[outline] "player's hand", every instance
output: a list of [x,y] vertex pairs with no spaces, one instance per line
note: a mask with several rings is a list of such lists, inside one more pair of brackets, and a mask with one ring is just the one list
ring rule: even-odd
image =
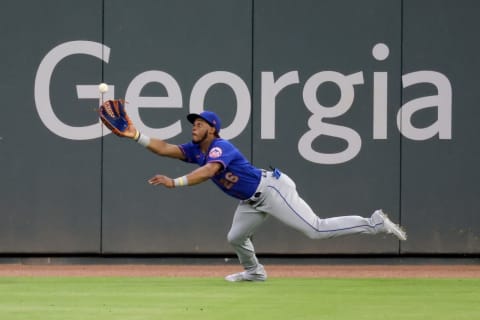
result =
[[168,188],[174,188],[174,182],[172,178],[162,175],[156,175],[154,176],[148,180],[148,183],[155,186],[162,185]]
[[132,122],[125,109],[125,101],[118,99],[105,101],[99,108],[99,115],[101,120],[105,126],[109,129],[115,134],[120,137],[135,138],[137,135],[137,131]]
[[137,130],[129,118],[129,124],[127,128],[121,135],[121,136],[133,139],[137,134]]

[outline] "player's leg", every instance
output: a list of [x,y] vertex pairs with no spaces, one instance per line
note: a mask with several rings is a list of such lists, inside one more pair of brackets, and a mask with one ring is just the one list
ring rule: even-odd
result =
[[[316,215],[307,203],[299,196],[294,183],[287,175],[282,174],[279,179],[270,178],[266,189],[265,200],[263,205],[257,209],[259,209],[269,213],[286,224],[300,231],[312,239],[324,239],[353,234],[363,233],[368,234],[376,234],[382,232],[394,233],[387,230],[386,225],[389,223],[394,226],[383,213],[375,211],[369,218],[356,215],[344,216],[322,219]],[[399,238],[401,237],[395,233]]]
[[235,251],[241,264],[245,270],[245,272],[227,276],[226,280],[232,281],[251,280],[266,280],[266,273],[256,257],[254,247],[251,238],[257,228],[264,222],[268,215],[255,209],[244,202],[240,202],[236,210],[233,218],[232,225],[227,237],[229,243],[231,244]]

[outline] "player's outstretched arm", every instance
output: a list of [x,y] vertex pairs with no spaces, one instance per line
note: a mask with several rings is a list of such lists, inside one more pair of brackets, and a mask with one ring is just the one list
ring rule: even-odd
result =
[[159,155],[183,160],[184,159],[184,155],[178,145],[170,144],[166,142],[163,140],[155,138],[150,138],[149,144],[145,146],[154,153]]
[[184,159],[183,153],[178,146],[169,144],[162,140],[148,137],[148,136],[141,133],[136,129],[125,108],[125,101],[120,99],[118,99],[105,101],[99,108],[99,116],[104,125],[119,137],[129,138],[136,141],[158,155],[170,157],[178,159]]
[[162,185],[168,188],[172,188],[181,186],[194,185],[201,183],[211,178],[215,175],[222,169],[222,165],[220,163],[212,162],[213,163],[208,163],[184,176],[177,178],[173,179],[167,176],[158,174],[149,179],[148,182],[153,185]]

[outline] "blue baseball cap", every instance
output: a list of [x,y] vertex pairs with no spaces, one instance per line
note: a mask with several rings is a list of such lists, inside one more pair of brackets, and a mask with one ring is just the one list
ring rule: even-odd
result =
[[220,131],[221,127],[221,123],[220,119],[214,112],[208,111],[204,111],[199,114],[194,113],[186,115],[189,122],[193,124],[195,120],[199,118],[202,119],[207,122],[210,126],[215,128],[217,135]]

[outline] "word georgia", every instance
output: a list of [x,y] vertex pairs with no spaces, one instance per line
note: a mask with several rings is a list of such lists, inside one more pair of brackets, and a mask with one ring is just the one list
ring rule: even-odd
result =
[[[362,139],[355,129],[340,125],[329,123],[323,120],[336,118],[346,113],[352,107],[355,97],[355,88],[365,83],[363,71],[346,75],[336,71],[326,70],[311,75],[303,84],[302,97],[304,105],[311,113],[307,121],[309,130],[302,135],[298,142],[298,150],[301,156],[309,161],[320,164],[338,164],[350,161],[361,152]],[[439,139],[452,139],[452,87],[448,78],[438,71],[421,70],[402,75],[402,89],[419,84],[428,84],[435,87],[437,94],[413,99],[405,103],[397,110],[396,121],[399,132],[406,138],[419,141],[430,139],[437,135]],[[60,44],[48,52],[39,65],[35,80],[35,104],[40,118],[46,127],[55,134],[64,138],[74,140],[87,140],[101,137],[100,121],[86,126],[71,126],[61,121],[55,114],[50,98],[50,84],[55,69],[62,60],[77,54],[90,55],[108,63],[110,55],[110,48],[100,43],[89,41],[71,41]],[[148,135],[166,139],[179,135],[182,131],[180,119],[163,128],[152,128],[145,125],[140,116],[139,108],[183,108],[182,91],[176,79],[168,73],[160,70],[148,70],[139,74],[131,80],[124,96],[129,103],[129,114],[138,129]],[[222,129],[222,137],[229,139],[235,138],[243,132],[249,122],[251,110],[251,98],[248,86],[238,75],[227,71],[212,71],[199,78],[190,92],[189,113],[202,111],[207,93],[215,84],[222,84],[231,89],[236,98],[235,115],[233,121]],[[276,99],[280,92],[291,86],[301,85],[298,71],[294,70],[277,76],[271,71],[261,71],[261,139],[276,139],[275,117],[276,111]],[[387,131],[388,72],[373,72],[373,140],[388,140]],[[325,153],[314,149],[312,144],[320,135],[343,139],[346,143],[345,149],[335,153]],[[327,83],[332,83],[338,87],[340,94],[335,106],[323,106],[317,95],[318,88]],[[412,125],[412,117],[419,110],[436,107],[437,120],[427,127],[419,128]],[[99,99],[98,84],[76,86],[78,99]],[[148,83],[160,83],[165,89],[166,95],[159,97],[141,97],[140,92]],[[390,53],[387,45],[380,43],[375,45],[372,51],[373,57],[379,61],[385,60]],[[103,94],[103,99],[113,99],[115,95],[115,85],[108,84],[109,90]],[[110,134],[105,129],[103,135]]]

